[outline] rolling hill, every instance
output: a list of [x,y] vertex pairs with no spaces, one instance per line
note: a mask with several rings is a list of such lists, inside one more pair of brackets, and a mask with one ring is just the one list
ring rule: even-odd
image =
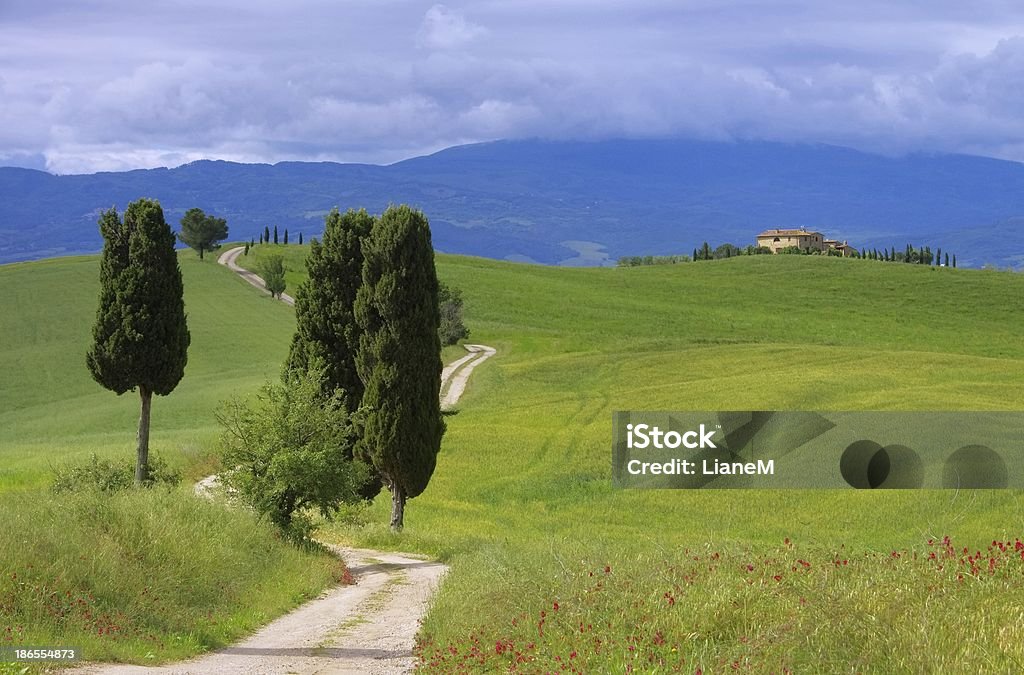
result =
[[[1018,331],[1024,311],[1024,276],[821,257],[760,256],[660,267],[567,269],[444,255],[438,257],[439,276],[463,290],[471,339],[497,347],[499,353],[475,373],[456,415],[451,414],[436,473],[426,492],[408,504],[406,532],[396,537],[387,530],[387,496],[324,529],[323,536],[353,543],[437,554],[451,562],[451,572],[422,628],[421,655],[427,672],[452,672],[462,662],[506,671],[520,649],[538,671],[572,658],[586,671],[674,662],[681,658],[715,673],[735,661],[755,670],[807,669],[948,670],[958,665],[1003,670],[1022,658],[1020,634],[999,628],[1018,625],[1019,568],[958,583],[955,558],[944,572],[926,566],[929,541],[946,536],[972,550],[1022,535],[1021,494],[1014,491],[655,491],[615,490],[610,481],[611,416],[621,409],[1024,410],[1024,344]],[[0,266],[0,283],[19,292],[0,296],[0,313],[20,320],[0,324],[5,379],[0,384],[0,517],[40,497],[49,461],[68,456],[130,454],[136,401],[109,394],[91,382],[81,361],[95,304],[96,256]],[[258,294],[226,270],[182,253],[193,346],[180,390],[154,403],[154,443],[159,451],[180,459],[212,445],[217,434],[213,408],[225,396],[248,393],[278,370],[294,325],[291,310]],[[272,249],[287,253],[297,283],[304,248],[258,246],[245,262],[251,265]],[[82,569],[66,576],[86,591],[94,583]]]
[[957,253],[961,266],[1020,266],[1024,260],[1024,166],[1015,162],[959,155],[885,157],[832,146],[750,142],[724,143],[675,140],[622,140],[595,142],[557,142],[526,140],[460,146],[387,166],[288,162],[272,165],[201,161],[175,168],[61,176],[21,168],[0,168],[0,262],[99,250],[98,211],[145,195],[160,199],[172,223],[194,205],[227,218],[234,238],[256,238],[267,224],[311,235],[321,232],[323,215],[332,207],[365,207],[378,213],[390,202],[411,202],[429,214],[438,250],[501,259],[568,265],[600,265],[623,255],[687,253],[704,241],[748,244],[762,228],[807,226],[862,247],[925,245]]

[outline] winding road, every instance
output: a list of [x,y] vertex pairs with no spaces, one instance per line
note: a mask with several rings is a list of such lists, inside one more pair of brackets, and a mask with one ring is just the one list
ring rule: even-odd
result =
[[[155,667],[106,664],[90,664],[67,672],[79,675],[133,675],[138,674],[211,675],[358,674],[379,675],[410,672],[414,666],[412,651],[419,623],[447,569],[445,564],[410,554],[331,546],[346,562],[355,581],[353,585],[335,587],[267,625],[237,644],[189,661]],[[465,345],[468,354],[443,368],[439,395],[442,408],[449,409],[458,402],[474,369],[496,353],[492,346]],[[226,251],[217,261],[265,291],[261,277],[236,265],[242,246]],[[216,487],[216,476],[209,476],[196,484],[196,493],[208,497]],[[282,294],[281,301],[294,306],[292,297]]]

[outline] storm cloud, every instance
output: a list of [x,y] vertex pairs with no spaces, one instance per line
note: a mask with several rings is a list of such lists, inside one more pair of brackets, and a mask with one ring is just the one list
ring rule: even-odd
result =
[[240,161],[323,160],[386,163],[460,143],[505,138],[686,137],[708,139],[758,139],[833,143],[886,153],[959,151],[1024,161],[1024,9],[1017,3],[992,0],[964,4],[950,1],[801,3],[768,0],[716,1],[489,0],[440,4],[407,0],[327,0],[133,3],[125,0],[5,0],[0,5],[0,164],[30,166],[66,173],[176,165],[205,157]]

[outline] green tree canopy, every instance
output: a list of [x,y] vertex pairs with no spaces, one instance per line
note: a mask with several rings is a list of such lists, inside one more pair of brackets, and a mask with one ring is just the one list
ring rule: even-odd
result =
[[438,288],[429,224],[423,213],[404,205],[388,207],[363,244],[362,282],[355,301],[355,313],[361,332],[356,362],[365,390],[362,402],[367,414],[362,442],[372,464],[392,493],[392,530],[403,529],[405,501],[422,493],[432,476],[445,427],[439,405],[440,376],[442,368],[439,337]]
[[260,269],[266,288],[270,293],[272,297],[280,297],[286,288],[285,266],[282,255],[270,255],[264,259]]
[[355,318],[354,309],[357,292],[362,283],[362,241],[371,231],[375,219],[364,210],[349,210],[342,215],[336,207],[326,216],[323,241],[312,240],[306,262],[308,276],[295,293],[296,332],[293,338],[287,362],[287,369],[299,372],[307,371],[311,363],[321,361],[325,368],[325,387],[342,390],[346,409],[352,413],[359,407],[364,387],[356,368],[356,358],[361,330]]
[[364,463],[350,461],[351,448],[358,435],[338,391],[323,395],[323,370],[313,366],[309,371],[288,379],[282,384],[266,384],[254,404],[235,399],[225,403],[216,416],[224,428],[222,439],[224,465],[233,468],[223,474],[223,482],[259,513],[266,516],[287,534],[296,539],[306,539],[313,526],[302,509],[315,508],[328,517],[342,504],[359,501],[358,488],[366,479],[368,468]]
[[225,219],[208,215],[198,208],[190,208],[181,219],[181,230],[178,237],[181,241],[198,252],[201,260],[205,251],[213,251],[218,242],[222,241],[228,237],[228,227]]
[[140,199],[128,205],[122,222],[114,208],[103,213],[99,221],[100,229],[105,241],[100,263],[100,296],[92,344],[86,356],[87,368],[98,383],[119,395],[134,389],[139,389],[142,409],[138,428],[136,483],[141,485],[147,480],[151,399],[153,394],[168,395],[183,377],[190,341],[183,301],[183,283],[174,247],[176,238],[165,220],[159,201]]

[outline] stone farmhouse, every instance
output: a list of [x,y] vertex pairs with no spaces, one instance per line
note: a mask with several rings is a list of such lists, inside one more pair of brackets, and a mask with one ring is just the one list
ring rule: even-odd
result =
[[798,229],[768,229],[757,235],[757,246],[767,248],[776,254],[786,248],[795,246],[805,251],[813,251],[822,252],[833,248],[845,257],[857,254],[857,250],[846,241],[841,242],[837,240],[827,239],[820,232],[807,230],[802,227]]

